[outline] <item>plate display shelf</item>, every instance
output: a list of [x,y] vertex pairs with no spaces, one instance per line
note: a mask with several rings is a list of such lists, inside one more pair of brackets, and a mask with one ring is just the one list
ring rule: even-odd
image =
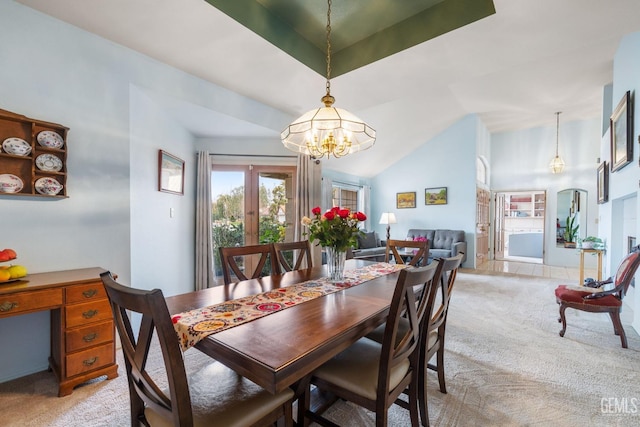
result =
[[[10,193],[0,192],[0,197],[6,197],[25,196],[45,198],[67,198],[67,136],[69,129],[63,125],[30,118],[5,110],[0,109],[0,174],[11,174],[20,178],[24,185],[20,192]],[[31,152],[25,156],[10,154],[1,149],[1,143],[8,138],[20,138],[30,144]],[[63,186],[61,191],[56,194],[41,194],[37,191],[35,182],[44,177],[53,178]],[[58,158],[62,164],[62,168],[58,171],[48,170],[41,170],[36,164],[36,159],[43,154],[49,154]],[[44,131],[54,132],[62,138],[63,144],[59,149],[41,145],[38,141],[38,134]]]

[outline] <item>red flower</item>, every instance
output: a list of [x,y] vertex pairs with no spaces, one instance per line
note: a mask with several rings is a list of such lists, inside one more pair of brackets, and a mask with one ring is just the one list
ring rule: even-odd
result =
[[333,212],[334,212],[334,214],[338,212],[340,209],[341,208],[335,206],[331,208],[330,211]]
[[333,210],[329,210],[331,211],[327,211],[324,215],[325,218],[330,221],[334,219],[335,218],[335,214]]
[[361,212],[356,212],[356,214],[355,214],[358,221],[365,221],[367,218],[365,214]]
[[350,211],[347,209],[341,209],[338,211],[338,215],[343,219],[349,217],[349,215]]
[[311,212],[312,212],[313,215],[320,215],[321,211],[321,208],[318,206],[317,206],[313,208]]

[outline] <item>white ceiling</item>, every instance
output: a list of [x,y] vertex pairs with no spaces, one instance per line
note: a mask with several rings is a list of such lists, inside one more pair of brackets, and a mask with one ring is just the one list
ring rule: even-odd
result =
[[[540,126],[555,126],[555,111],[562,111],[561,122],[602,117],[602,88],[613,80],[613,57],[623,35],[640,30],[640,0],[494,0],[496,14],[331,80],[336,106],[355,113],[376,129],[378,138],[372,150],[324,163],[329,168],[360,176],[373,176],[468,114],[476,113],[492,133]],[[202,0],[15,0],[21,3],[219,85],[291,114],[292,119],[319,105],[325,88],[325,79]],[[164,105],[189,129],[198,136],[265,136],[277,138],[281,129],[265,129],[200,107],[184,104]]]

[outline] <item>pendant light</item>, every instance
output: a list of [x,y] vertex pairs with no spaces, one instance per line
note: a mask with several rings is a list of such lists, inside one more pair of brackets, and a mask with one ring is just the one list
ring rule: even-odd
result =
[[557,119],[556,140],[556,156],[554,157],[549,165],[553,174],[558,174],[562,173],[565,165],[565,163],[558,153],[559,135],[559,116],[562,112],[556,112]]
[[335,156],[336,158],[367,149],[374,145],[376,137],[376,131],[350,112],[333,106],[335,99],[330,93],[331,61],[331,0],[328,0],[327,27],[327,55],[326,59],[327,65],[326,94],[320,99],[325,106],[310,111],[301,116],[288,126],[281,134],[282,143],[289,150],[318,158]]

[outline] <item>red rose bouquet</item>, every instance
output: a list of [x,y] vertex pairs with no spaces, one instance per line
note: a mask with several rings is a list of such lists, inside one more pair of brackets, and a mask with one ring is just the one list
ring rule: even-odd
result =
[[319,206],[312,209],[313,218],[303,217],[302,222],[308,229],[308,234],[311,241],[317,241],[321,246],[334,248],[338,251],[345,251],[356,244],[357,237],[361,232],[358,226],[360,222],[365,221],[367,217],[363,212],[352,212],[348,209],[343,209],[338,207],[334,207],[322,214]]

